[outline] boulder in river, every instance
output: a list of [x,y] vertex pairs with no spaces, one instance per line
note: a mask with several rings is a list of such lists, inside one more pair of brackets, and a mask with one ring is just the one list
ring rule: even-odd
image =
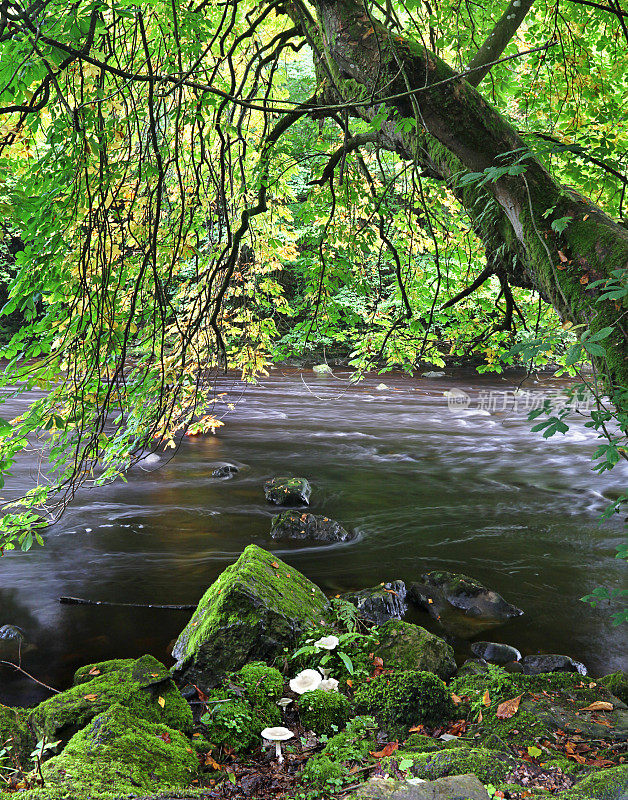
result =
[[446,680],[456,673],[456,664],[452,647],[439,637],[419,626],[399,620],[391,619],[382,625],[377,632],[379,643],[374,655],[381,657],[385,668],[392,668],[396,670],[418,670],[431,672]]
[[274,517],[272,521],[270,534],[273,539],[290,539],[294,540],[305,539],[324,543],[348,541],[355,538],[355,534],[348,531],[336,521],[325,516],[295,511],[286,511]]
[[379,626],[390,619],[399,619],[404,615],[408,607],[406,600],[406,586],[402,580],[381,583],[377,586],[344,594],[343,599],[353,603],[357,608],[361,616],[367,621]]
[[205,593],[190,621],[177,640],[172,653],[177,662],[173,670],[175,675],[204,689],[216,686],[227,671],[237,670],[250,661],[272,661],[284,648],[293,646],[305,630],[314,625],[324,624],[328,601],[320,589],[294,568],[279,560],[272,554],[254,545],[249,545],[234,564],[226,568]]
[[290,506],[296,506],[309,505],[309,501],[311,493],[311,485],[306,479],[298,477],[275,477],[265,482],[264,489],[266,500],[277,505]]
[[483,629],[501,624],[511,618],[517,617],[523,614],[522,610],[507,602],[502,596],[470,577],[463,574],[444,571],[434,571],[423,574],[421,582],[411,583],[408,588],[408,598],[420,608],[426,611],[440,623],[447,631],[463,638],[470,638]]
[[212,471],[211,476],[217,478],[226,478],[230,476],[239,472],[239,470],[237,466],[230,464],[226,464],[217,468]]
[[328,364],[324,363],[322,364],[314,365],[312,368],[313,372],[319,374],[328,374],[332,372],[331,368]]
[[189,731],[192,726],[192,717],[190,709],[174,684],[167,668],[149,654],[137,659],[124,659],[89,665],[78,672],[75,686],[40,703],[30,714],[29,722],[39,739],[44,738],[48,741],[62,740],[66,741],[91,720],[115,704],[127,707],[134,718],[163,723],[178,730]]
[[515,648],[507,644],[484,641],[476,642],[471,645],[471,650],[476,656],[485,660],[485,661],[497,664],[507,664],[511,662],[518,662],[521,658],[521,653]]
[[583,675],[587,675],[586,667],[581,663],[568,656],[555,654],[540,654],[525,656],[521,661],[524,673],[530,675],[535,675],[543,673],[561,672],[576,673]]

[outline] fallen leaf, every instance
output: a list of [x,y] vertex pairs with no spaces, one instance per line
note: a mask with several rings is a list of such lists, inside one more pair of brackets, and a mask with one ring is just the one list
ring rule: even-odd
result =
[[542,750],[540,748],[533,746],[529,746],[527,749],[528,754],[532,757],[534,758],[538,757],[542,754]]
[[275,561],[273,561],[272,563],[271,561],[271,566],[275,568],[275,569],[279,568],[279,563]]
[[158,703],[163,709],[165,705],[165,700],[162,696],[158,697]]
[[583,711],[613,711],[614,707],[612,703],[603,701],[595,701],[588,706],[579,710]]
[[480,709],[478,716],[478,722],[482,722],[483,720],[483,715],[481,710]]
[[425,733],[425,729],[423,724],[418,724],[420,725],[414,726],[409,728],[409,732],[412,733],[414,732]]
[[580,279],[580,283],[583,285],[587,284],[589,280],[589,276],[585,274]]
[[370,755],[378,759],[389,756],[399,748],[399,743],[396,741],[387,743],[381,751],[369,751]]
[[91,667],[93,668],[87,673],[90,675],[94,675],[94,676],[102,674],[101,673],[101,671],[95,667]]
[[453,693],[452,692],[451,697],[451,698],[454,704],[457,705],[461,703],[462,703],[462,698]]
[[564,263],[568,261],[568,259],[563,252],[559,250],[558,253],[559,256],[562,263],[563,262]]
[[490,697],[489,690],[487,689],[484,694],[482,700],[483,705],[488,707],[491,703]]
[[498,707],[496,713],[497,718],[502,719],[509,719],[517,712],[523,695],[519,695],[519,696],[501,703]]
[[215,770],[221,770],[222,766],[212,757],[211,753],[207,753],[205,757],[205,765],[210,766]]
[[168,732],[164,732],[164,733],[157,734],[163,741],[167,743],[171,743],[171,738]]
[[98,696],[95,694],[89,694],[85,696],[84,695],[84,699],[90,701],[88,702],[92,702],[96,700]]
[[583,217],[583,221],[586,221],[589,217],[591,215],[587,214]]

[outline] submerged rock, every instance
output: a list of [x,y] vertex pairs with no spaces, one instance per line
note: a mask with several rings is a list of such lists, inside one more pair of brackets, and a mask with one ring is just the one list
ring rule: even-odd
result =
[[49,760],[42,766],[45,788],[28,793],[28,797],[52,800],[61,797],[74,797],[77,789],[89,790],[89,797],[98,798],[102,795],[108,797],[137,795],[138,790],[153,791],[186,787],[194,779],[198,770],[198,760],[187,738],[178,730],[139,718],[129,709],[117,704],[95,717],[83,730],[74,735],[61,754]]
[[353,603],[364,619],[375,624],[380,625],[390,619],[403,617],[408,607],[406,600],[406,587],[403,581],[398,580],[379,584],[378,586],[344,594],[343,599]]
[[471,651],[477,656],[489,662],[497,664],[508,664],[512,662],[518,662],[521,658],[521,653],[515,648],[507,644],[484,641],[476,642],[471,645]]
[[328,364],[324,364],[314,365],[312,369],[314,373],[323,374],[327,374],[332,372],[331,368]]
[[294,645],[301,634],[313,624],[323,624],[328,602],[321,590],[298,571],[255,545],[249,545],[234,565],[227,568],[209,588],[201,600],[190,621],[177,640],[173,650],[173,657],[178,660],[173,670],[178,677],[204,688],[215,687],[226,672],[236,670],[252,660],[272,661],[283,649]]
[[387,622],[379,628],[377,635],[380,643],[374,654],[382,658],[385,668],[392,668],[398,670],[419,670],[431,672],[443,679],[448,679],[457,672],[453,649],[445,641],[417,625],[393,619]]
[[274,517],[272,521],[270,534],[273,539],[308,539],[321,542],[333,542],[346,541],[355,538],[355,534],[346,530],[336,521],[321,515],[317,515],[295,511],[286,511]]
[[372,778],[360,786],[350,796],[356,800],[446,800],[450,798],[465,798],[465,800],[488,800],[489,796],[484,786],[475,775],[469,774],[440,778],[434,781],[421,781],[420,779],[398,780],[387,778]]
[[239,472],[239,468],[234,465],[230,464],[226,464],[217,468],[212,471],[211,476],[217,478],[223,478],[228,477]]
[[306,479],[298,477],[275,477],[265,482],[264,489],[266,500],[277,505],[292,506],[309,505],[309,501],[311,493],[311,486]]
[[564,672],[577,673],[583,675],[587,675],[587,669],[582,663],[574,660],[568,656],[553,654],[538,654],[524,657],[521,661],[524,673],[530,675],[536,675],[541,673]]
[[444,571],[433,571],[422,575],[422,581],[413,583],[408,588],[408,597],[416,605],[427,612],[434,618],[449,632],[463,638],[470,638],[482,630],[503,623],[509,619],[523,614],[522,610],[509,603],[500,595],[472,578],[463,574]]
[[129,709],[134,718],[163,723],[178,730],[189,731],[193,725],[190,708],[178,691],[166,667],[150,655],[146,655],[136,660],[126,659],[90,665],[79,670],[75,678],[75,686],[40,703],[30,714],[29,721],[39,739],[46,737],[47,741],[66,740],[96,716],[117,703]]
[[434,379],[438,378],[445,377],[446,373],[442,371],[429,371],[422,373],[422,378]]

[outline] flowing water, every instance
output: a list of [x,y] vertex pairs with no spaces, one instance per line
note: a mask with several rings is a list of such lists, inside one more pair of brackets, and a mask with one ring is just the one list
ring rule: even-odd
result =
[[[627,666],[627,626],[612,627],[608,608],[593,609],[578,599],[597,586],[625,587],[625,563],[615,558],[615,546],[622,541],[621,518],[599,527],[599,514],[625,487],[627,471],[623,464],[601,477],[590,469],[597,436],[575,415],[568,433],[543,441],[526,420],[529,404],[560,388],[560,382],[542,377],[524,384],[529,394],[512,398],[519,379],[457,374],[436,380],[376,374],[353,386],[346,371],[323,376],[293,369],[276,369],[258,385],[244,389],[236,380],[224,380],[226,425],[216,435],[186,439],[176,455],[152,456],[131,471],[128,482],[81,493],[60,522],[48,531],[46,546],[27,554],[11,553],[0,560],[0,624],[18,625],[26,635],[22,666],[44,681],[60,688],[68,686],[74,669],[90,661],[152,653],[169,664],[169,648],[189,616],[185,612],[59,605],[59,595],[135,603],[195,603],[223,568],[251,542],[273,551],[332,594],[393,579],[413,580],[429,569],[461,570],[495,589],[525,611],[525,615],[479,637],[513,644],[524,653],[563,652],[584,662],[594,676]],[[281,474],[307,476],[313,485],[310,511],[331,516],[360,534],[354,542],[325,546],[272,541],[269,522],[278,509],[265,503],[261,486],[266,479]],[[0,703],[30,704],[47,695],[46,691],[0,665]],[[29,486],[38,464],[23,460],[3,496]],[[240,473],[229,479],[211,478],[212,469],[227,461],[240,466]],[[427,615],[414,610],[407,619],[437,630]],[[454,389],[466,393],[453,409],[443,393]],[[468,656],[468,642],[455,642],[459,660]],[[20,403],[12,400],[2,416],[20,413]],[[376,389],[383,379],[389,388]],[[226,402],[237,403],[228,413]]]

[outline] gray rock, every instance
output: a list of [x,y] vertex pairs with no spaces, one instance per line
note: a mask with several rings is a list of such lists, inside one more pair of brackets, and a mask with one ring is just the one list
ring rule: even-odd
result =
[[484,786],[474,774],[443,777],[433,781],[422,781],[415,779],[404,781],[380,778],[373,778],[360,786],[350,796],[356,800],[488,800],[488,795]]
[[556,654],[538,654],[524,657],[521,661],[524,673],[530,675],[555,672],[564,672],[577,673],[583,675],[587,675],[587,668],[580,662],[576,661],[570,657]]
[[309,483],[306,479],[298,477],[275,477],[265,482],[264,489],[266,500],[277,505],[290,506],[296,506],[309,505],[309,500],[311,493],[311,487]]
[[377,586],[343,595],[344,599],[355,604],[362,617],[369,622],[380,625],[390,619],[399,619],[404,615],[408,607],[406,600],[406,588],[403,581],[398,580],[381,584]]
[[212,477],[221,478],[229,477],[234,474],[238,473],[239,469],[235,465],[227,464],[217,468],[211,473]]
[[422,378],[434,379],[438,378],[445,377],[446,373],[442,371],[429,371],[422,373]]
[[521,658],[521,653],[515,648],[507,644],[484,641],[476,642],[471,645],[471,651],[477,656],[489,662],[497,664],[507,664],[511,662],[518,662]]
[[177,678],[205,689],[217,686],[226,672],[237,670],[250,661],[261,660],[271,663],[287,647],[293,647],[301,635],[310,627],[324,625],[328,602],[320,589],[294,568],[281,561],[274,555],[254,545],[249,545],[235,564],[226,568],[201,599],[190,621],[175,643],[172,654],[177,661],[173,670]]
[[317,515],[295,511],[287,511],[273,517],[270,534],[273,539],[311,540],[325,543],[347,541],[355,538],[355,534],[346,530],[336,521],[321,515]]

